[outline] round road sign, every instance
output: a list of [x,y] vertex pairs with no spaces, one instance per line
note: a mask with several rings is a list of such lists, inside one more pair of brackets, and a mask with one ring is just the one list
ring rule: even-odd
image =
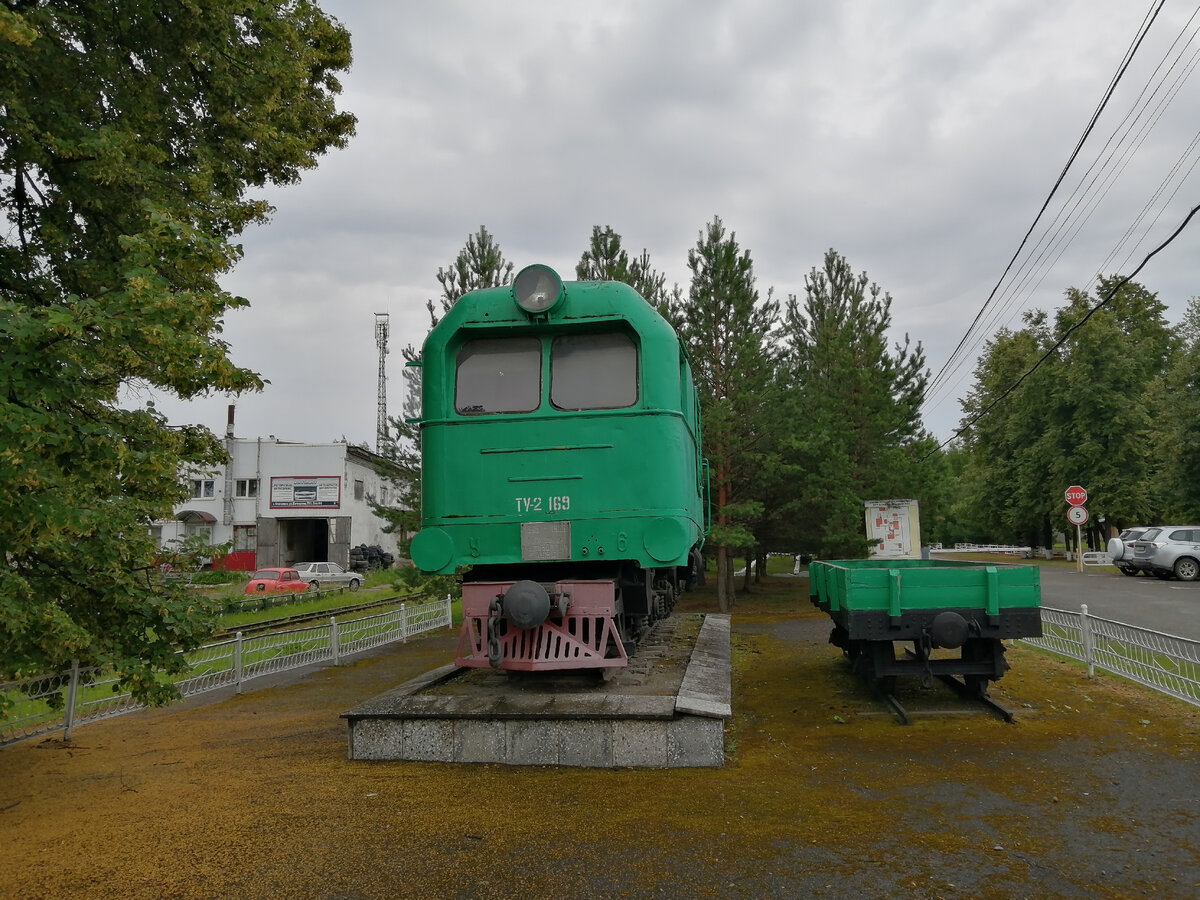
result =
[[1083,487],[1076,485],[1072,485],[1065,491],[1065,500],[1072,506],[1080,506],[1085,503],[1088,497],[1087,491]]
[[1073,524],[1080,525],[1084,524],[1088,521],[1089,515],[1087,509],[1082,506],[1071,506],[1068,511],[1068,519]]

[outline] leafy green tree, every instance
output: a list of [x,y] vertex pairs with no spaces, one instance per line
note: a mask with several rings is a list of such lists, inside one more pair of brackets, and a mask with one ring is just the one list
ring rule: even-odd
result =
[[1163,474],[1165,518],[1175,521],[1193,522],[1200,521],[1200,297],[1193,297],[1189,302],[1184,318],[1176,330],[1181,349],[1174,359],[1164,380],[1164,406],[1162,410],[1163,440],[1154,442],[1154,446],[1172,448],[1173,452],[1166,455],[1166,468]]
[[805,280],[806,298],[789,297],[784,318],[784,332],[789,350],[792,383],[790,420],[796,425],[785,452],[798,491],[787,515],[799,533],[815,543],[805,549],[825,557],[862,555],[867,546],[863,530],[863,500],[916,496],[919,482],[917,461],[935,445],[921,426],[920,409],[929,377],[921,344],[913,346],[906,334],[904,342],[889,350],[887,332],[891,325],[891,297],[863,273],[855,274],[846,260],[832,249],[826,252],[822,269],[813,268]]
[[1052,340],[1044,312],[1032,312],[1025,316],[1026,327],[1017,333],[1004,328],[986,344],[975,369],[975,383],[962,403],[965,418],[961,430],[963,451],[969,456],[962,473],[963,503],[958,509],[958,519],[969,532],[984,535],[986,541],[1051,546],[1049,493],[1052,489],[1056,438],[1046,398],[1056,382],[1050,369],[1038,368],[1016,392],[1010,390],[1044,355]]
[[750,550],[758,543],[750,526],[762,513],[762,505],[756,494],[756,474],[769,440],[775,396],[770,388],[776,383],[774,331],[779,317],[779,303],[770,298],[760,302],[749,251],[741,251],[734,232],[727,232],[719,216],[701,230],[696,247],[688,251],[688,263],[692,278],[688,295],[675,310],[677,326],[691,357],[703,413],[704,452],[710,462],[713,521],[710,542],[716,550],[719,609],[727,612],[734,602],[733,555],[736,550]]
[[290,183],[353,133],[354,117],[335,109],[339,73],[350,65],[349,36],[341,26],[305,0],[256,5],[219,0],[198,4],[173,0],[51,0],[8,4],[0,10],[0,205],[8,225],[0,234],[0,679],[81,664],[111,667],[138,697],[157,702],[174,691],[155,682],[155,669],[179,670],[176,650],[194,646],[208,634],[209,622],[195,596],[150,577],[156,550],[147,527],[182,499],[181,466],[211,467],[224,457],[220,443],[205,429],[172,427],[151,409],[121,409],[121,390],[150,385],[187,399],[214,391],[238,392],[262,387],[258,376],[231,363],[220,335],[223,316],[248,302],[223,290],[217,281],[242,255],[234,239],[247,225],[265,222],[272,208],[247,192],[266,185]]
[[[1055,483],[1047,493],[1054,519],[1065,526],[1062,493],[1072,483],[1087,487],[1093,529],[1102,516],[1113,525],[1131,525],[1155,520],[1161,515],[1165,499],[1160,492],[1166,460],[1159,436],[1169,401],[1163,382],[1176,351],[1176,341],[1165,318],[1165,305],[1136,281],[1124,284],[1115,276],[1099,280],[1096,298],[1074,288],[1066,292],[1067,303],[1055,316],[1055,336],[1061,345],[1049,362],[1054,381],[1048,397],[1054,441],[1051,471]],[[1097,310],[1098,298],[1109,298]]]
[[[1042,311],[1029,312],[1022,332],[1002,331],[988,344],[975,372],[976,381],[965,401],[964,446],[972,457],[965,470],[967,490],[977,509],[991,516],[997,540],[1015,540],[1050,547],[1054,530],[1066,529],[1063,492],[1071,483],[1087,487],[1092,520],[1115,528],[1157,520],[1164,512],[1167,459],[1160,451],[1167,443],[1169,395],[1164,382],[1178,353],[1175,340],[1164,318],[1165,307],[1141,285],[1112,277],[1100,280],[1097,299],[1073,287],[1052,320]],[[1092,537],[1098,547],[1106,537],[1095,524]]]

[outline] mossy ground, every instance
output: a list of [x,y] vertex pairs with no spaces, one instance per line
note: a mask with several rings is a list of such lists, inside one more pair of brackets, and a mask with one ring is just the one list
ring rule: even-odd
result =
[[[881,896],[892,897],[1192,897],[1200,888],[1200,710],[1106,675],[1089,681],[1082,667],[1023,646],[1009,650],[1012,669],[991,693],[1019,716],[1012,726],[935,692],[902,684],[914,722],[902,728],[827,643],[828,621],[808,603],[806,581],[778,576],[740,598],[733,614],[734,716],[727,728],[727,764],[719,769],[656,771],[349,762],[341,711],[450,659],[455,636],[447,631],[381,651],[341,668],[323,668],[238,697],[187,704],[81,727],[74,742],[26,742],[0,750],[0,897],[642,897]],[[714,611],[711,591],[685,597],[681,612]]]

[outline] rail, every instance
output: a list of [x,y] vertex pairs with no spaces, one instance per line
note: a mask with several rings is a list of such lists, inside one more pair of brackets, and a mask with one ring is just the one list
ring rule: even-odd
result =
[[1043,634],[1041,638],[1023,638],[1022,642],[1083,662],[1088,668],[1088,677],[1093,677],[1097,667],[1200,707],[1200,641],[1151,631],[1116,621],[1090,615],[1084,603],[1079,613],[1045,607],[1041,611]]
[[[185,655],[189,673],[173,682],[183,698],[232,685],[239,694],[248,680],[322,662],[340,665],[347,657],[443,626],[453,627],[451,598],[440,600],[411,605],[404,603],[388,612],[341,622],[331,616],[326,624],[248,636],[239,631],[232,638],[206,645]],[[119,689],[117,679],[104,670],[74,666],[70,670],[0,684],[0,697],[12,703],[8,715],[0,720],[0,745],[61,730],[68,741],[75,726],[143,709],[145,705]]]

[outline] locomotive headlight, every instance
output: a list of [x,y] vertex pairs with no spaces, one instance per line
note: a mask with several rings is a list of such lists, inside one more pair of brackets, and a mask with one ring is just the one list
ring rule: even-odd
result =
[[535,264],[522,269],[517,275],[513,283],[513,294],[518,305],[526,312],[535,315],[548,313],[560,303],[565,294],[562,280],[559,275],[547,266],[539,264]]

